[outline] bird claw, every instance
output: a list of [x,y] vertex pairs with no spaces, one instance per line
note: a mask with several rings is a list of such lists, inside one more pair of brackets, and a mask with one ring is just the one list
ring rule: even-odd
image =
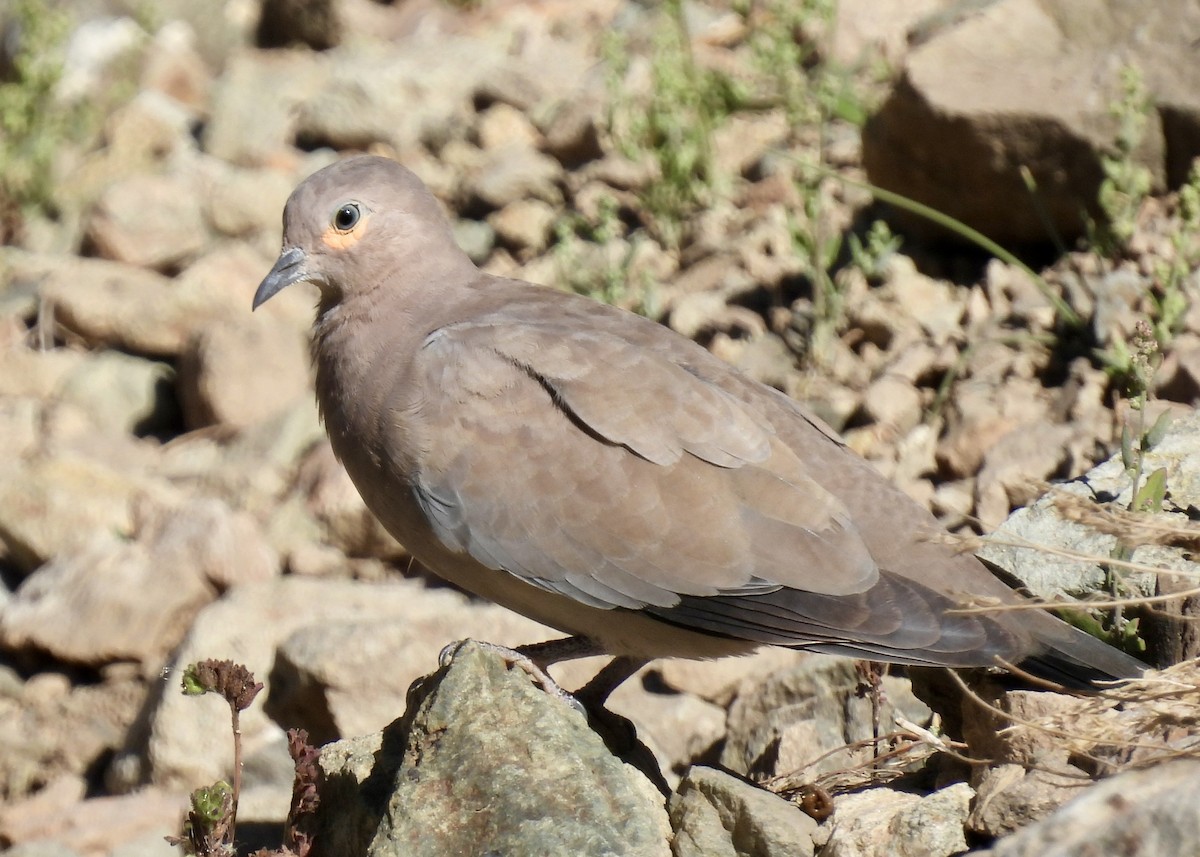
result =
[[587,711],[583,703],[570,693],[562,688],[547,672],[530,657],[515,649],[484,641],[459,640],[448,645],[441,650],[438,657],[439,667],[448,667],[462,647],[468,642],[473,642],[488,651],[501,657],[509,667],[519,667],[547,694],[564,702],[586,717]]

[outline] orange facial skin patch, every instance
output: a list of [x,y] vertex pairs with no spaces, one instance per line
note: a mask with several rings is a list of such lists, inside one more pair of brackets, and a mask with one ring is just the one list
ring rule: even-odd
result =
[[330,249],[340,251],[347,250],[357,244],[364,234],[369,221],[369,215],[364,215],[350,231],[341,231],[332,226],[328,227],[322,235],[322,242]]

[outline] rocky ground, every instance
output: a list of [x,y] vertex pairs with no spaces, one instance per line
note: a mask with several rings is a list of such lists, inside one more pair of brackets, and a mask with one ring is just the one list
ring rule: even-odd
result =
[[[1200,145],[1200,67],[1190,60],[1200,18],[1191,2],[909,1],[645,4],[623,0],[326,0],[162,0],[17,0],[0,8],[0,623],[0,843],[17,855],[165,854],[191,790],[229,774],[228,712],[220,701],[179,695],[179,667],[204,657],[237,659],[268,685],[242,719],[247,764],[241,828],[246,838],[274,829],[287,811],[293,776],[283,729],[300,724],[320,743],[379,731],[405,710],[405,692],[447,642],[468,636],[516,645],[552,632],[429,581],[368,515],[325,441],[312,398],[307,342],[313,295],[290,289],[251,316],[250,295],[278,252],[281,205],[298,180],[347,151],[393,155],[417,172],[449,208],[462,246],[487,270],[590,294],[660,319],[760,380],[810,401],[860,451],[959,534],[989,532],[1042,493],[1039,481],[1080,476],[1171,411],[1182,426],[1200,394],[1200,183],[1188,175]],[[872,737],[872,713],[853,664],[771,651],[740,663],[658,663],[617,692],[612,708],[632,719],[677,796],[658,824],[678,853],[801,854],[773,833],[712,846],[700,818],[771,819],[825,854],[956,854],[994,844],[996,855],[1051,853],[1012,835],[1069,797],[1025,776],[1044,762],[1062,779],[1118,769],[1068,763],[1064,741],[965,745],[1004,766],[929,769],[919,788],[883,789],[842,746]],[[887,676],[883,726],[926,755],[950,756],[906,679]],[[837,796],[835,820],[818,826],[793,807],[695,763],[708,763],[775,786],[818,783]],[[1189,433],[1183,430],[1152,506],[1192,516]],[[863,182],[917,199],[1023,253],[1020,259],[967,240]],[[1172,628],[1147,642],[1160,664],[1196,651],[1194,637]],[[1028,718],[1075,718],[1051,703],[1007,699],[1004,710]],[[1102,493],[1132,501],[1121,460]],[[1196,725],[1164,714],[1177,744]],[[1146,629],[1125,625],[1105,630],[1132,643]],[[566,686],[582,684],[594,663],[564,673]],[[1195,772],[1162,766],[1158,787]],[[1163,589],[1152,575],[1130,585],[1138,595]]]

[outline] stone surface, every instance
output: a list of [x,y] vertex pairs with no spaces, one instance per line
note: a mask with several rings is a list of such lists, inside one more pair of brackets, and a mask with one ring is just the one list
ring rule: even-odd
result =
[[192,618],[223,589],[242,582],[264,580],[278,571],[278,560],[251,520],[215,500],[192,500],[172,509],[144,507],[129,541],[104,532],[91,534],[77,549],[64,552],[29,575],[0,614],[0,647],[13,651],[30,648],[49,653],[61,661],[96,666],[112,661],[136,661],[153,671],[182,638]]
[[670,801],[671,822],[674,833],[671,853],[676,857],[811,857],[814,853],[812,835],[818,825],[795,806],[765,790],[713,769],[698,767],[689,772]]
[[[1135,0],[1095,0],[1056,4],[1025,0],[1004,0],[944,21],[908,55],[902,79],[864,131],[864,161],[872,181],[966,222],[993,239],[1003,242],[1050,242],[1049,228],[1068,241],[1084,232],[1083,211],[1093,207],[1102,176],[1100,155],[1112,147],[1118,124],[1107,110],[1118,95],[1121,64],[1138,65],[1163,123],[1151,121],[1136,157],[1161,184],[1169,171],[1175,183],[1184,172],[1175,164],[1196,154],[1197,75],[1184,57],[1200,28],[1200,12],[1187,0],[1156,4],[1151,10]],[[908,217],[905,225],[924,234],[937,228],[921,218]],[[1034,203],[1019,170],[1027,167],[1037,187]]]
[[[404,580],[370,585],[347,580],[317,580],[286,577],[237,587],[199,613],[172,662],[178,668],[205,658],[231,658],[247,666],[267,686],[260,698],[269,699],[272,692],[270,679],[279,646],[303,628],[333,628],[349,623],[393,622],[441,629],[445,637],[423,645],[436,648],[483,630],[468,622],[466,627],[438,623],[450,605],[461,605],[464,597],[445,590],[428,590],[421,582]],[[148,719],[149,732],[118,761],[123,780],[137,782],[148,780],[160,785],[193,787],[226,776],[232,755],[224,728],[228,713],[221,701],[211,698],[184,698],[173,681],[155,688],[156,695]],[[243,713],[241,724],[247,755],[266,754],[277,758],[286,754],[282,730],[256,705]],[[432,662],[406,665],[410,675],[429,670]],[[276,813],[282,818],[289,783],[285,780]],[[547,628],[541,638],[560,636]],[[362,664],[362,648],[356,656]]]
[[87,416],[96,429],[116,435],[123,434],[143,435],[167,432],[177,427],[179,418],[178,406],[174,393],[174,372],[168,364],[134,357],[113,351],[107,351],[96,355],[67,374],[57,392],[58,399],[78,406]]
[[244,317],[227,324],[209,326],[200,332],[185,351],[181,360],[179,393],[187,425],[192,428],[215,425],[243,428],[270,418],[300,399],[310,395],[310,362],[305,341],[289,323],[276,320]]
[[1195,853],[1196,844],[1200,839],[1200,806],[1195,799],[1195,784],[1200,776],[1200,760],[1182,759],[1147,769],[1123,773],[1085,791],[1053,815],[998,842],[991,853],[992,857],[1072,857],[1087,853],[1110,855],[1114,857],[1184,857]]
[[195,330],[218,315],[219,305],[211,294],[187,287],[146,269],[100,259],[70,259],[54,264],[41,282],[41,293],[55,322],[95,346],[114,346],[136,354],[172,357],[179,355]]
[[415,688],[406,717],[379,734],[326,747],[320,760],[325,776],[316,834],[325,855],[442,855],[460,853],[668,855],[670,830],[661,796],[641,773],[613,757],[579,712],[535,687],[521,670],[511,670],[498,657],[470,644],[457,652],[448,666]]
[[135,529],[133,503],[146,491],[146,483],[87,458],[66,455],[31,459],[8,471],[0,487],[0,539],[4,543],[9,560],[25,572],[30,572],[49,559],[86,545],[97,532],[128,538]]
[[[869,748],[850,749],[846,745],[873,737],[871,700],[858,692],[861,681],[853,660],[828,656],[806,659],[790,671],[775,674],[758,685],[744,690],[730,706],[727,739],[721,753],[721,765],[738,774],[767,776],[841,770],[871,757]],[[879,716],[880,728],[887,732],[897,713],[918,724],[929,717],[927,708],[913,696],[906,680],[886,675],[883,680],[884,697]]]
[[135,175],[110,187],[103,195],[91,215],[88,227],[88,236],[103,258],[147,268],[163,269],[175,266],[198,253],[208,240],[196,185],[183,175]]
[[879,788],[838,796],[834,801],[834,814],[815,835],[822,857],[950,857],[968,851],[964,825],[973,792],[965,783],[959,783],[925,796]]
[[[265,702],[266,711],[277,723],[306,728],[316,744],[380,731],[402,713],[410,685],[436,663],[440,650],[465,633],[501,645],[515,646],[546,637],[550,631],[535,622],[491,604],[469,601],[451,590],[437,590],[413,595],[420,605],[404,615],[348,622],[308,623],[281,643],[270,673],[270,690]],[[385,671],[379,668],[386,661],[398,665]]]
[[[1069,520],[1055,508],[1054,493],[1025,508],[1017,510],[980,552],[980,556],[1006,570],[1036,594],[1049,600],[1082,597],[1102,585],[1104,572],[1096,561],[1079,557],[1109,557],[1116,546],[1116,536],[1087,525],[1086,520]],[[1200,499],[1200,489],[1193,475],[1194,462],[1198,462],[1200,418],[1194,414],[1172,422],[1162,440],[1145,454],[1144,472],[1165,468],[1172,501],[1184,509]],[[1067,500],[1075,499],[1074,508],[1086,509],[1091,498],[1099,497],[1115,506],[1128,508],[1133,484],[1118,453],[1076,481],[1056,486],[1053,492],[1065,494]],[[1161,568],[1170,568],[1194,575],[1199,569],[1178,549],[1151,544],[1137,547],[1132,560]],[[1153,594],[1154,577],[1145,573],[1125,573],[1124,584],[1143,594]],[[1178,512],[1159,512],[1164,524],[1180,516]],[[1078,557],[1054,555],[1054,547],[1070,551]]]

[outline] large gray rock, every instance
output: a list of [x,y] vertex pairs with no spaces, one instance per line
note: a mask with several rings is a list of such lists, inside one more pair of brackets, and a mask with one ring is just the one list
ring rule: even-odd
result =
[[[1118,126],[1108,109],[1120,92],[1119,72],[1125,63],[1139,66],[1156,109],[1135,158],[1150,169],[1157,185],[1179,183],[1200,147],[1200,65],[1195,64],[1192,46],[1200,32],[1200,8],[1191,0],[1076,0],[1003,0],[975,5],[964,13],[939,19],[946,26],[927,28],[924,43],[910,52],[901,80],[864,132],[863,159],[871,181],[960,219],[1000,242],[1050,242],[1046,219],[1067,242],[1084,232],[1083,211],[1093,208],[1102,177],[1101,155],[1112,148]],[[908,216],[911,228],[948,235],[925,219]],[[1037,185],[1035,201],[1021,178],[1021,167],[1029,168]]]
[[[1084,510],[1096,500],[1116,508],[1128,509],[1133,485],[1119,453],[1073,482],[1056,485],[1052,492],[1030,506],[1015,511],[978,553],[982,557],[1015,577],[1034,594],[1049,601],[1084,597],[1104,587],[1105,575],[1101,560],[1112,556],[1119,538],[1088,523],[1086,514],[1063,515],[1054,496],[1061,493],[1077,509]],[[1171,503],[1179,510],[1200,505],[1200,413],[1172,421],[1164,437],[1145,454],[1143,472],[1147,475],[1161,467],[1167,471],[1166,483]],[[1183,549],[1150,544],[1135,547],[1132,561],[1196,576],[1200,569]],[[1148,573],[1123,573],[1123,582],[1134,594],[1153,595],[1157,576]],[[1165,525],[1176,522],[1181,531],[1191,526],[1186,512],[1159,511],[1153,518]],[[1065,550],[1085,559],[1062,555]],[[1096,504],[1096,515],[1104,509]]]
[[448,666],[414,687],[406,716],[376,735],[328,746],[319,760],[325,775],[315,832],[317,847],[322,857],[379,857],[463,854],[530,854],[629,857],[670,854],[668,818],[660,794],[643,774],[613,757],[582,714],[534,686],[526,674],[472,643],[459,648]]
[[1195,854],[1200,837],[1200,803],[1197,799],[1196,785],[1200,780],[1200,759],[1181,759],[1143,770],[1129,771],[1090,788],[1053,815],[1000,841],[990,853],[990,857],[1073,857],[1084,854],[1102,854],[1108,857],[1190,857]]
[[673,857],[811,857],[814,852],[812,835],[818,824],[797,807],[765,790],[714,769],[698,767],[690,771],[669,802],[674,836],[672,851]]

